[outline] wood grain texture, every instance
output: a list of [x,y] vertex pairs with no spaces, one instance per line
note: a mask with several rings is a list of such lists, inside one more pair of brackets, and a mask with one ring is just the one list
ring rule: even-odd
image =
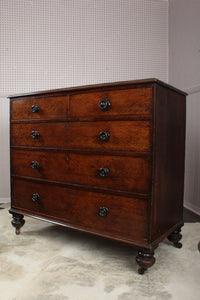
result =
[[154,84],[166,87],[166,88],[174,91],[185,96],[188,94],[156,78],[149,78],[147,79],[138,80],[120,81],[116,82],[104,83],[88,85],[72,87],[65,88],[52,90],[39,91],[30,93],[26,93],[14,95],[10,95],[9,97],[10,99],[19,98],[21,99],[25,97],[26,98],[34,97],[35,98],[43,96],[56,95],[62,95],[68,93],[74,93],[87,91],[108,90],[108,89],[113,90],[122,89],[133,88],[137,88],[152,87]]
[[[182,216],[184,181],[185,125],[185,93],[156,79],[143,80],[81,87],[40,92],[11,97],[11,124],[10,128],[11,138],[11,180],[12,202],[10,212],[15,216],[24,214],[65,226],[125,242],[136,246],[139,251],[137,262],[141,265],[140,274],[155,262],[153,252],[160,242],[167,238],[177,246],[181,237],[180,229],[183,224]],[[98,103],[103,99],[110,102],[108,110],[101,110]],[[30,114],[31,106],[36,104],[41,107],[41,112]],[[32,131],[40,132],[36,139],[31,136]],[[106,176],[102,177],[99,172],[102,167]],[[99,138],[102,131],[107,140]],[[49,102],[50,108],[45,106]],[[31,164],[37,167],[33,169]],[[37,116],[32,118],[33,114]]]
[[154,129],[154,165],[155,169],[152,202],[153,200],[152,225],[152,239],[156,238],[174,225],[182,221],[183,203],[184,179],[184,165],[185,143],[185,96],[179,94],[164,87],[156,86]]
[[[26,124],[26,127],[22,124],[12,124],[11,129],[13,133],[11,137],[11,146],[22,146],[41,147],[64,148],[84,149],[103,150],[109,150],[142,151],[140,152],[151,151],[151,121],[117,121],[113,122],[109,121],[103,122],[68,122],[44,123]],[[110,132],[110,137],[108,141],[100,141],[99,134],[103,131]],[[31,139],[31,131],[38,131],[40,135],[38,139]]]
[[[50,185],[43,183],[30,182],[18,179],[15,179],[13,183],[13,200],[12,204],[13,208],[21,209],[27,211],[34,212],[42,216],[53,216],[68,223],[80,225],[86,228],[90,228],[105,233],[117,235],[122,235],[128,238],[136,239],[140,241],[146,239],[147,231],[147,205],[146,200],[122,197],[99,193],[79,191],[72,189]],[[98,213],[100,207],[107,207],[109,211],[108,215],[102,218]],[[32,193],[39,193],[40,198],[38,202],[32,202]]]
[[[93,93],[84,93],[74,94],[70,96],[69,104],[70,114],[70,118],[77,117],[75,118],[86,117],[92,117],[90,116],[101,117],[99,116],[106,117],[124,115],[124,116],[131,115],[139,115],[143,116],[152,114],[152,88],[139,88],[137,89],[131,89],[112,91],[105,91]],[[102,111],[99,107],[99,102],[102,100],[107,98],[111,105],[110,110]]]
[[[150,192],[151,175],[151,160],[147,157],[127,157],[107,155],[98,155],[71,153],[65,151],[60,153],[52,152],[40,151],[12,150],[12,174],[17,175],[34,178],[38,178],[48,180],[60,182],[66,182],[76,184],[98,187],[102,189],[108,189],[126,191],[147,194]],[[109,173],[107,177],[101,177],[99,173],[100,168],[109,168]],[[31,167],[31,161],[38,161],[39,166],[36,170]]]
[[[32,99],[20,100],[12,101],[11,104],[11,113],[12,111],[11,119],[14,120],[37,120],[44,119],[42,120],[57,119],[62,119],[66,120],[67,119],[68,111],[68,96],[66,95],[67,96],[48,97],[44,98]],[[38,105],[39,107],[39,111],[35,113],[31,112],[31,109],[32,105]]]

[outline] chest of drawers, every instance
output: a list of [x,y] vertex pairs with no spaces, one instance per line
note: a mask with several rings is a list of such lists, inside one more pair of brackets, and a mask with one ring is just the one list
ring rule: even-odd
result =
[[136,260],[141,274],[155,262],[154,250],[163,239],[168,238],[177,247],[181,247],[181,235],[183,199],[185,131],[185,102],[186,94],[156,79],[141,80],[95,85],[47,91],[13,96],[10,97],[11,197],[11,207],[10,212],[13,216],[12,223],[18,235],[24,223],[24,215],[28,216],[104,237],[130,244],[138,249]]

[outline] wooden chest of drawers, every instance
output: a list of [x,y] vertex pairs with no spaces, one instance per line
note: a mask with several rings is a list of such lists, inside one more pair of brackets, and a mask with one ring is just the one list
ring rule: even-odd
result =
[[182,219],[184,172],[185,125],[185,102],[186,94],[156,79],[143,80],[95,85],[10,96],[11,193],[12,197],[10,212],[13,216],[12,224],[16,229],[17,235],[24,222],[24,215],[34,217],[54,223],[127,243],[134,246],[139,250],[136,260],[140,267],[138,271],[142,273],[155,262],[154,250],[162,240],[167,237],[175,246],[180,247]]

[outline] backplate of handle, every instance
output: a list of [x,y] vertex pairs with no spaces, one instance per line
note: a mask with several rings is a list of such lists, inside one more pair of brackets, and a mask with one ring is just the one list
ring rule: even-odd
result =
[[108,176],[110,172],[108,168],[106,167],[102,167],[104,168],[100,168],[99,171],[99,175],[102,177],[107,177]]
[[39,201],[40,199],[40,197],[38,193],[34,193],[33,195],[32,193],[32,201],[35,202]]
[[32,113],[36,113],[39,112],[39,105],[32,105],[31,110]]
[[110,101],[109,101],[107,96],[104,96],[106,97],[99,102],[99,107],[102,111],[106,111],[110,110],[111,106],[111,105]]
[[40,135],[38,131],[32,131],[31,136],[33,139],[37,139],[39,136]]
[[110,133],[107,131],[102,131],[99,133],[99,137],[101,141],[108,141],[110,137]]
[[107,207],[103,206],[104,207],[100,207],[98,212],[99,216],[104,217],[106,217],[108,215],[109,211],[109,209]]
[[31,168],[34,169],[38,169],[39,167],[39,163],[36,161],[32,161],[31,164]]

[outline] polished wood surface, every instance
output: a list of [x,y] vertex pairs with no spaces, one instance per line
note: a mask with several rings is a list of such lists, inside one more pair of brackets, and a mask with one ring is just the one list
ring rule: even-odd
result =
[[184,167],[185,145],[185,117],[186,109],[185,96],[176,93],[163,87],[158,86],[156,90],[156,107],[154,123],[155,128],[154,143],[155,144],[154,151],[155,158],[154,162],[155,172],[155,184],[153,188],[154,201],[152,223],[152,238],[154,239],[165,232],[168,228],[183,219],[183,202],[184,180]]
[[[11,146],[19,146],[42,147],[54,148],[71,149],[90,149],[103,151],[107,150],[140,151],[151,151],[151,121],[106,121],[104,122],[65,122],[43,123],[29,123],[24,126],[24,124],[11,124],[11,130],[13,133],[11,137]],[[109,132],[110,136],[108,141],[102,141],[99,136],[101,132]],[[39,137],[36,139],[31,138],[32,131],[39,131]]]
[[185,93],[156,79],[143,80],[95,85],[39,92],[12,96],[10,102],[11,188],[12,194],[12,200],[10,212],[13,216],[12,224],[16,229],[17,235],[24,223],[23,215],[34,217],[46,221],[120,241],[133,245],[139,250],[136,260],[140,267],[138,271],[141,275],[155,263],[154,251],[160,242],[167,238],[177,247],[181,247],[181,235],[184,180],[185,118]]
[[149,78],[147,79],[123,81],[97,84],[96,84],[72,87],[50,90],[38,91],[36,92],[19,94],[11,95],[8,97],[11,99],[20,98],[18,99],[27,98],[39,98],[42,96],[40,95],[44,96],[55,95],[53,96],[62,95],[68,93],[74,93],[87,91],[106,90],[114,90],[132,88],[141,88],[153,86],[162,86],[167,87],[167,88],[185,96],[187,95],[187,93],[168,84],[156,78]]
[[[147,236],[147,201],[142,199],[138,199],[122,197],[100,193],[87,192],[63,187],[51,185],[44,183],[38,183],[16,179],[15,178],[13,185],[13,208],[16,208],[42,216],[48,217],[57,217],[55,218],[71,224],[81,225],[85,228],[89,228],[110,234],[123,236],[126,238],[130,238],[137,239],[141,241],[146,240]],[[109,211],[107,216],[102,217],[98,214],[101,207],[107,207]],[[33,202],[32,197],[33,193],[38,193],[40,197],[38,201]]]
[[[108,91],[92,93],[84,93],[74,94],[70,96],[69,103],[70,117],[77,117],[75,118],[94,116],[98,117],[99,115],[105,117],[111,116],[126,115],[152,115],[152,88],[139,88],[137,89],[132,89],[112,91]],[[106,99],[110,102],[110,109],[105,111],[100,109],[99,106],[100,101]]]
[[[66,151],[62,152],[38,151],[16,150],[12,151],[12,174],[20,176],[42,179],[59,182],[66,182],[74,184],[79,184],[89,186],[99,187],[101,189],[108,189],[126,191],[137,193],[150,194],[151,178],[151,161],[149,157],[129,157],[119,156],[70,153]],[[102,177],[100,171],[103,168],[107,168],[110,172],[106,177]],[[30,166],[33,161],[39,164],[37,168],[34,169]]]
[[[22,100],[17,100],[12,102],[11,113],[12,120],[34,120],[34,119],[38,120],[43,119],[43,120],[56,119],[62,119],[66,120],[68,112],[68,107],[67,96],[59,96],[57,97],[50,97],[34,99]],[[34,104],[39,106],[39,111],[34,113],[30,110]]]

